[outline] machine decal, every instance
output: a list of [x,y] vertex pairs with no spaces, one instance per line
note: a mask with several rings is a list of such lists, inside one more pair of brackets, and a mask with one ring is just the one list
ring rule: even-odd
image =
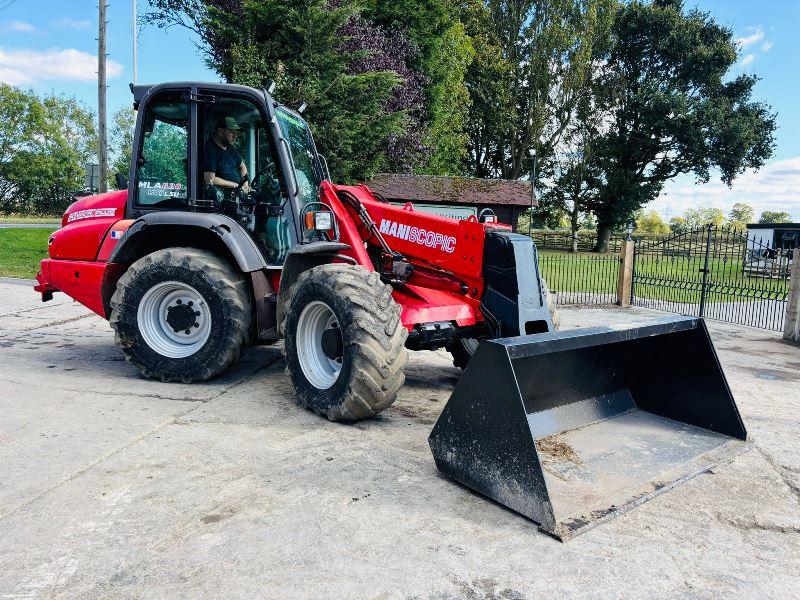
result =
[[440,233],[400,223],[385,219],[382,219],[380,225],[380,232],[386,235],[421,245],[431,248],[437,248],[447,253],[454,253],[456,242],[456,238],[452,236],[447,236]]
[[99,208],[97,209],[88,209],[79,211],[72,213],[68,216],[67,223],[88,218],[111,217],[115,217],[117,208]]

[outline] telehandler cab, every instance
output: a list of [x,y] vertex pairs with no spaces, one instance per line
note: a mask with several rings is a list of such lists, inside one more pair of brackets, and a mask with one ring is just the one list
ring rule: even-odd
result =
[[[269,91],[234,85],[185,82],[131,86],[138,114],[127,189],[80,199],[67,209],[60,229],[49,238],[49,258],[42,261],[36,289],[48,301],[57,290],[66,293],[110,321],[124,355],[144,376],[169,381],[193,382],[215,377],[237,361],[248,345],[284,341],[287,369],[301,405],[332,420],[352,421],[372,417],[393,403],[403,383],[408,350],[447,348],[465,373],[431,435],[430,444],[440,470],[538,522],[543,529],[563,538],[601,519],[604,500],[613,499],[616,510],[639,502],[659,477],[675,481],[711,467],[734,452],[729,444],[747,437],[701,320],[673,320],[656,328],[608,333],[554,332],[553,302],[539,273],[537,253],[531,239],[494,222],[443,218],[388,203],[366,186],[335,186],[302,116],[273,100]],[[693,355],[706,372],[676,371],[663,361],[669,344]],[[242,176],[237,183],[215,174],[209,156],[223,153]],[[554,457],[555,436],[577,432],[572,450]],[[649,460],[631,467],[632,457],[653,445]]]

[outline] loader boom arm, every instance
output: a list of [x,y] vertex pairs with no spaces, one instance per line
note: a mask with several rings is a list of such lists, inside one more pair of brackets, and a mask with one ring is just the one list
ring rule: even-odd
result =
[[[483,291],[483,254],[487,225],[479,223],[476,219],[458,220],[415,211],[411,203],[401,206],[390,204],[375,197],[366,186],[336,186],[339,196],[352,195],[365,210],[377,228],[377,233],[373,233],[365,226],[358,227],[361,237],[369,246],[385,249],[379,235],[392,251],[400,255],[413,266],[412,283],[461,293],[478,299]],[[343,202],[351,217],[360,218],[352,204]]]

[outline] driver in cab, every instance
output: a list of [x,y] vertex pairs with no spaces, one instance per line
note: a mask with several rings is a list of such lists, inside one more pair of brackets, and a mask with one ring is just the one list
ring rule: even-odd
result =
[[214,133],[206,145],[204,167],[204,181],[206,185],[211,185],[221,189],[226,195],[240,186],[240,182],[244,179],[242,190],[246,193],[250,192],[249,183],[246,179],[248,174],[246,166],[241,155],[233,146],[239,135],[241,128],[235,119],[230,116],[223,116],[218,119],[215,125]]

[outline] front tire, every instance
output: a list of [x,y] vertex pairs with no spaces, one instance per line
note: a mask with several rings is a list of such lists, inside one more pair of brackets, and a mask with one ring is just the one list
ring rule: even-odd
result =
[[286,302],[282,327],[288,373],[295,389],[297,399],[302,406],[333,421],[355,421],[373,417],[393,403],[405,379],[403,370],[407,362],[407,352],[404,346],[407,333],[400,320],[400,308],[393,300],[391,287],[382,283],[378,274],[356,266],[337,264],[328,264],[309,269],[298,277]]
[[133,263],[119,281],[111,302],[110,323],[116,333],[116,340],[127,360],[137,368],[143,376],[168,382],[173,381],[190,382],[207,380],[221,373],[238,360],[248,343],[252,315],[250,294],[242,275],[224,260],[209,252],[192,248],[168,248],[151,253]]

